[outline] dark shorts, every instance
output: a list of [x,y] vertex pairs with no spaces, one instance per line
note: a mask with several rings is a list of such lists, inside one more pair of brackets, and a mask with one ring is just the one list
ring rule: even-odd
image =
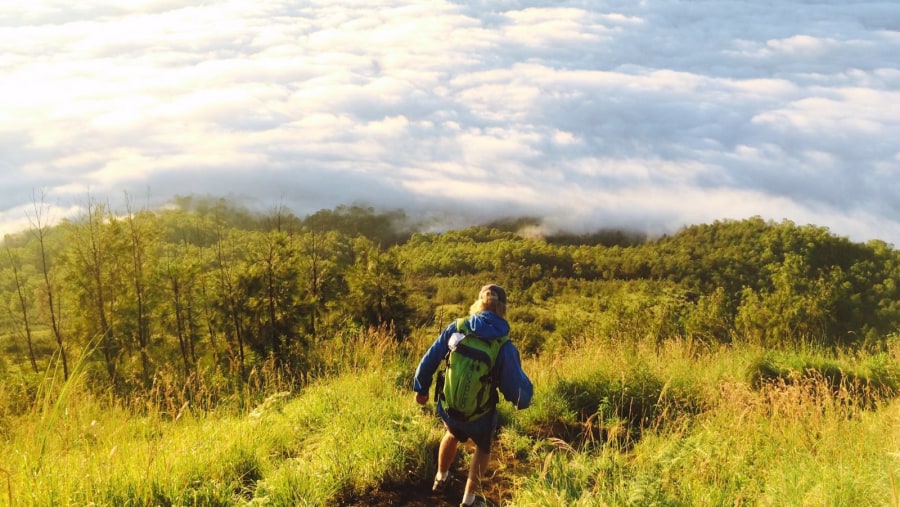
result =
[[486,452],[490,452],[494,435],[498,420],[498,414],[496,409],[492,410],[486,414],[472,421],[458,421],[449,416],[438,402],[437,407],[438,413],[448,430],[455,438],[461,442],[465,442],[470,439],[475,443],[477,447]]

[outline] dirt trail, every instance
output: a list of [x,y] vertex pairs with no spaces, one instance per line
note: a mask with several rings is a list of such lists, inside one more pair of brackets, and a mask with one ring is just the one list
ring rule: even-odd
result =
[[464,484],[455,480],[444,493],[432,493],[431,484],[413,483],[394,485],[386,485],[379,490],[356,499],[344,505],[348,507],[392,507],[396,506],[411,507],[457,507],[460,503]]
[[[420,480],[399,484],[385,484],[378,490],[356,498],[342,505],[346,507],[456,507],[460,504],[465,485],[468,470],[458,455],[453,467],[450,482],[444,493],[431,492],[432,482],[431,478],[425,482]],[[483,482],[484,494],[490,505],[497,506],[507,504],[511,499],[511,474],[522,464],[506,456],[499,456],[494,452],[486,476]],[[472,453],[474,449],[464,443],[460,448],[459,453]]]

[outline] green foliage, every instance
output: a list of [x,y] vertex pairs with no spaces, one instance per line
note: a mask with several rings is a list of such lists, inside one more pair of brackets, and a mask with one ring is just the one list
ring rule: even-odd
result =
[[784,385],[800,385],[814,380],[818,386],[826,388],[849,403],[870,407],[900,395],[900,364],[893,362],[891,356],[885,353],[878,353],[867,357],[865,361],[826,357],[814,354],[792,353],[769,351],[754,359],[748,367],[746,374],[747,382],[757,390],[773,384]]
[[[606,358],[589,365],[583,356],[578,362],[566,366],[568,374],[561,378],[547,381],[543,391],[547,399],[538,402],[539,409],[524,415],[540,434],[562,437],[566,440],[593,442],[602,439],[628,445],[639,439],[648,428],[657,431],[665,425],[701,411],[706,405],[704,393],[696,391],[676,373],[663,371],[656,367],[633,359],[622,362],[617,358]],[[603,351],[580,351],[585,357],[593,357]]]
[[[540,236],[540,223],[528,217],[440,233],[422,232],[400,211],[379,212],[362,206],[340,207],[301,218],[280,207],[262,215],[222,199],[186,196],[167,209],[115,211],[91,201],[82,217],[5,238],[0,270],[0,434],[13,434],[18,419],[40,405],[61,358],[81,358],[76,381],[92,396],[146,417],[156,409],[171,421],[185,410],[245,411],[267,395],[337,376],[362,374],[385,363],[382,353],[397,357],[388,384],[405,386],[420,354],[452,319],[466,314],[478,287],[489,282],[504,284],[510,297],[511,337],[541,375],[535,406],[524,414],[503,414],[520,439],[562,438],[569,446],[615,441],[623,452],[714,409],[722,384],[743,381],[756,388],[754,396],[770,396],[773,387],[827,386],[831,398],[857,399],[855,409],[873,410],[887,404],[898,392],[895,345],[900,322],[900,254],[880,240],[858,245],[823,228],[752,219],[696,225],[655,240],[617,231]],[[88,497],[165,503],[222,502],[251,497],[264,479],[303,487],[292,464],[274,467],[267,456],[240,446],[222,457],[217,481],[200,487],[196,471],[138,481],[135,469],[85,490],[73,477],[48,490],[47,499],[69,498],[71,488]],[[630,477],[634,485],[606,498],[610,503],[669,502],[683,493],[610,454],[597,463],[560,448],[546,466],[546,478],[563,473],[570,457],[583,474],[601,474],[583,490],[572,488],[585,477],[560,477],[559,501],[585,502],[582,492]],[[349,465],[332,463],[315,472],[335,477],[325,496],[358,495],[369,487],[347,486]],[[711,505],[739,490],[763,499],[761,486],[747,483],[736,474],[725,481],[725,496],[690,497]],[[718,357],[731,349],[753,356],[741,358],[743,368],[726,382]],[[285,444],[283,452],[297,454],[307,448],[295,442]],[[596,362],[590,365],[569,359],[576,351]],[[551,375],[542,364],[562,365]],[[343,449],[328,450],[344,461]],[[396,446],[378,450],[394,456]],[[802,355],[809,346],[821,355]]]
[[547,241],[554,244],[571,245],[584,245],[595,246],[600,245],[608,247],[616,246],[625,247],[630,247],[640,245],[648,240],[647,235],[642,232],[617,229],[605,229],[594,232],[580,234],[576,234],[564,232],[559,232],[546,236]]
[[527,357],[538,355],[549,349],[556,331],[556,321],[548,310],[535,306],[530,306],[523,308],[513,308],[508,315],[510,321],[515,323],[515,339],[516,345],[522,355]]
[[353,253],[355,260],[346,273],[347,292],[346,299],[347,313],[356,324],[364,326],[388,326],[395,330],[398,338],[408,333],[407,321],[411,311],[407,303],[407,295],[395,250],[383,252],[365,238],[358,238],[353,245]]
[[380,213],[376,213],[372,207],[352,206],[340,206],[333,210],[321,210],[307,217],[303,222],[304,227],[312,230],[327,231],[334,231],[350,237],[363,236],[382,248],[386,248],[404,242],[411,235],[413,226],[408,220],[405,212],[401,210],[396,210]]

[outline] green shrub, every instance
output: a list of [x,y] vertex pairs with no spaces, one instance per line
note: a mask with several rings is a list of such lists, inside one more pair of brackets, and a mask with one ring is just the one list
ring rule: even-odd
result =
[[854,362],[839,358],[827,358],[811,353],[799,353],[768,351],[752,360],[746,371],[747,381],[757,390],[771,383],[794,384],[816,380],[836,395],[842,396],[845,402],[871,408],[877,404],[895,398],[900,392],[900,365],[892,361],[888,354],[882,353],[870,356],[863,362]]

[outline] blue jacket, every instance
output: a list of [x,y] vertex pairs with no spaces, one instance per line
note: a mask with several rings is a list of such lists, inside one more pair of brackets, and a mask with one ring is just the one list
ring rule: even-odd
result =
[[[511,340],[500,348],[496,365],[499,381],[499,389],[504,398],[521,410],[530,406],[533,394],[533,385],[522,368],[519,352]],[[448,341],[451,335],[458,331],[455,319],[445,328],[422,358],[416,370],[413,389],[419,395],[428,395],[435,372],[441,365],[448,350]],[[508,335],[510,328],[507,321],[493,312],[485,311],[469,317],[467,323],[470,330],[481,337],[488,339],[498,338]]]

